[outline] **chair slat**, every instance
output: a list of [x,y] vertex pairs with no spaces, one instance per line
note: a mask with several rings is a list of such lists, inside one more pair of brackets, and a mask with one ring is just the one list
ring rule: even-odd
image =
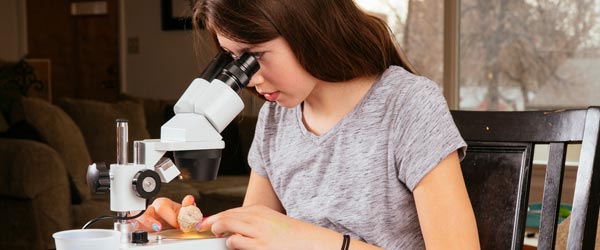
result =
[[538,249],[544,250],[549,249],[554,249],[556,238],[556,231],[558,219],[558,214],[560,207],[560,202],[562,190],[566,152],[566,143],[551,143],[549,146],[549,155],[548,164],[546,168],[546,173],[543,196],[542,211],[540,222],[540,233],[538,239]]
[[567,241],[567,249],[594,249],[595,245],[597,225],[599,196],[600,160],[600,145],[599,141],[600,127],[600,108],[589,108],[585,124],[584,138],[581,151],[574,196],[572,213],[571,214],[571,223],[569,226],[569,233]]

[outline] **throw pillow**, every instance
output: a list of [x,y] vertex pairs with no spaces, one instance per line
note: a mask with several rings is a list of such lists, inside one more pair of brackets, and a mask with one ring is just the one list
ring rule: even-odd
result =
[[33,98],[23,98],[22,101],[25,118],[28,124],[34,127],[37,132],[41,135],[48,145],[57,151],[65,164],[67,171],[75,189],[73,194],[80,197],[73,197],[74,201],[79,199],[85,200],[89,200],[91,196],[89,189],[86,183],[86,177],[87,169],[91,161],[81,131],[69,116],[59,108],[44,100]]
[[2,132],[0,130],[0,138],[4,138],[21,139],[31,140],[43,143],[46,143],[45,139],[37,130],[34,126],[30,124],[25,120],[20,121],[15,123],[6,130]]
[[150,139],[149,134],[146,128],[146,123],[144,115],[144,108],[141,103],[132,101],[122,101],[115,103],[110,103],[92,100],[64,98],[58,101],[58,105],[72,118],[82,131],[88,149],[90,153],[91,159],[95,162],[105,162],[107,165],[116,163],[116,119],[123,118],[128,120],[128,133],[129,137],[128,150],[128,161],[132,163],[133,159],[132,149],[133,141],[137,140]]
[[146,127],[149,133],[151,138],[156,139],[160,138],[161,126],[166,122],[172,117],[174,116],[173,107],[176,101],[172,100],[166,100],[150,98],[135,97],[130,95],[122,94],[118,97],[122,100],[134,101],[143,104],[145,116],[146,123]]

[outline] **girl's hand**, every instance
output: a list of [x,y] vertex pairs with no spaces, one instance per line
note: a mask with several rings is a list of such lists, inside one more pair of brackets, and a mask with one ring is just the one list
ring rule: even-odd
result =
[[[333,243],[334,248],[340,247],[342,242],[342,236],[336,232],[288,217],[281,213],[261,205],[256,205],[231,209],[209,217],[203,222],[200,231],[211,229],[214,234],[220,237],[230,235],[226,242],[227,247],[231,249],[315,249],[326,247],[329,243]],[[322,245],[322,240],[328,243]]]
[[178,228],[177,216],[181,207],[184,206],[195,205],[193,195],[187,195],[183,200],[181,204],[173,201],[167,198],[156,198],[152,204],[148,206],[144,214],[133,221],[132,222],[135,230],[139,229],[149,231],[160,231],[165,229]]

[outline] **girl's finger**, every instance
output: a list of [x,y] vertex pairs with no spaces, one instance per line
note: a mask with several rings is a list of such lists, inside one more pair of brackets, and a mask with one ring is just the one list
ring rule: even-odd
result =
[[249,224],[256,224],[256,221],[260,221],[263,216],[260,213],[261,210],[250,207],[239,207],[237,208],[229,209],[225,211],[219,213],[205,218],[202,223],[198,229],[198,231],[210,230],[213,224],[218,221],[228,217],[230,218],[234,218],[239,221]]
[[138,229],[150,231],[158,231],[162,230],[162,223],[157,219],[157,215],[155,210],[153,206],[148,206],[144,215],[138,218],[135,223],[135,229]]
[[252,225],[242,221],[234,217],[224,216],[219,219],[212,224],[211,229],[214,235],[221,237],[226,234],[240,234],[244,236],[252,238],[255,237],[255,233],[259,230]]
[[252,239],[239,234],[234,234],[229,237],[226,241],[226,246],[230,249],[236,249],[240,250],[247,249],[258,249],[256,245],[254,240]]
[[191,195],[186,195],[182,201],[181,206],[185,206],[196,205],[195,202],[194,197]]
[[177,216],[179,209],[182,206],[172,201],[170,201],[166,203],[152,203],[154,204],[148,207],[154,207],[155,212],[157,216],[155,217],[161,219],[170,226],[174,228],[179,228],[179,225],[177,220]]
[[206,219],[203,223],[210,224],[214,223],[214,221],[218,220],[223,217],[232,217],[250,224],[257,220],[259,220],[264,217],[261,210],[253,207],[238,207],[236,208],[232,208],[211,216]]

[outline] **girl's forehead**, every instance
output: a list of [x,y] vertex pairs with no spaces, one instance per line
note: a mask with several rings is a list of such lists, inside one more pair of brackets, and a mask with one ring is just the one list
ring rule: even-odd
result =
[[234,53],[239,53],[247,51],[266,50],[279,50],[284,48],[288,45],[284,38],[280,36],[268,41],[262,43],[256,44],[251,44],[247,43],[239,42],[218,33],[216,35],[219,45],[223,50]]
[[217,39],[221,47],[228,50],[242,50],[251,47],[250,45],[234,41],[234,40],[228,38],[221,35],[217,34]]

